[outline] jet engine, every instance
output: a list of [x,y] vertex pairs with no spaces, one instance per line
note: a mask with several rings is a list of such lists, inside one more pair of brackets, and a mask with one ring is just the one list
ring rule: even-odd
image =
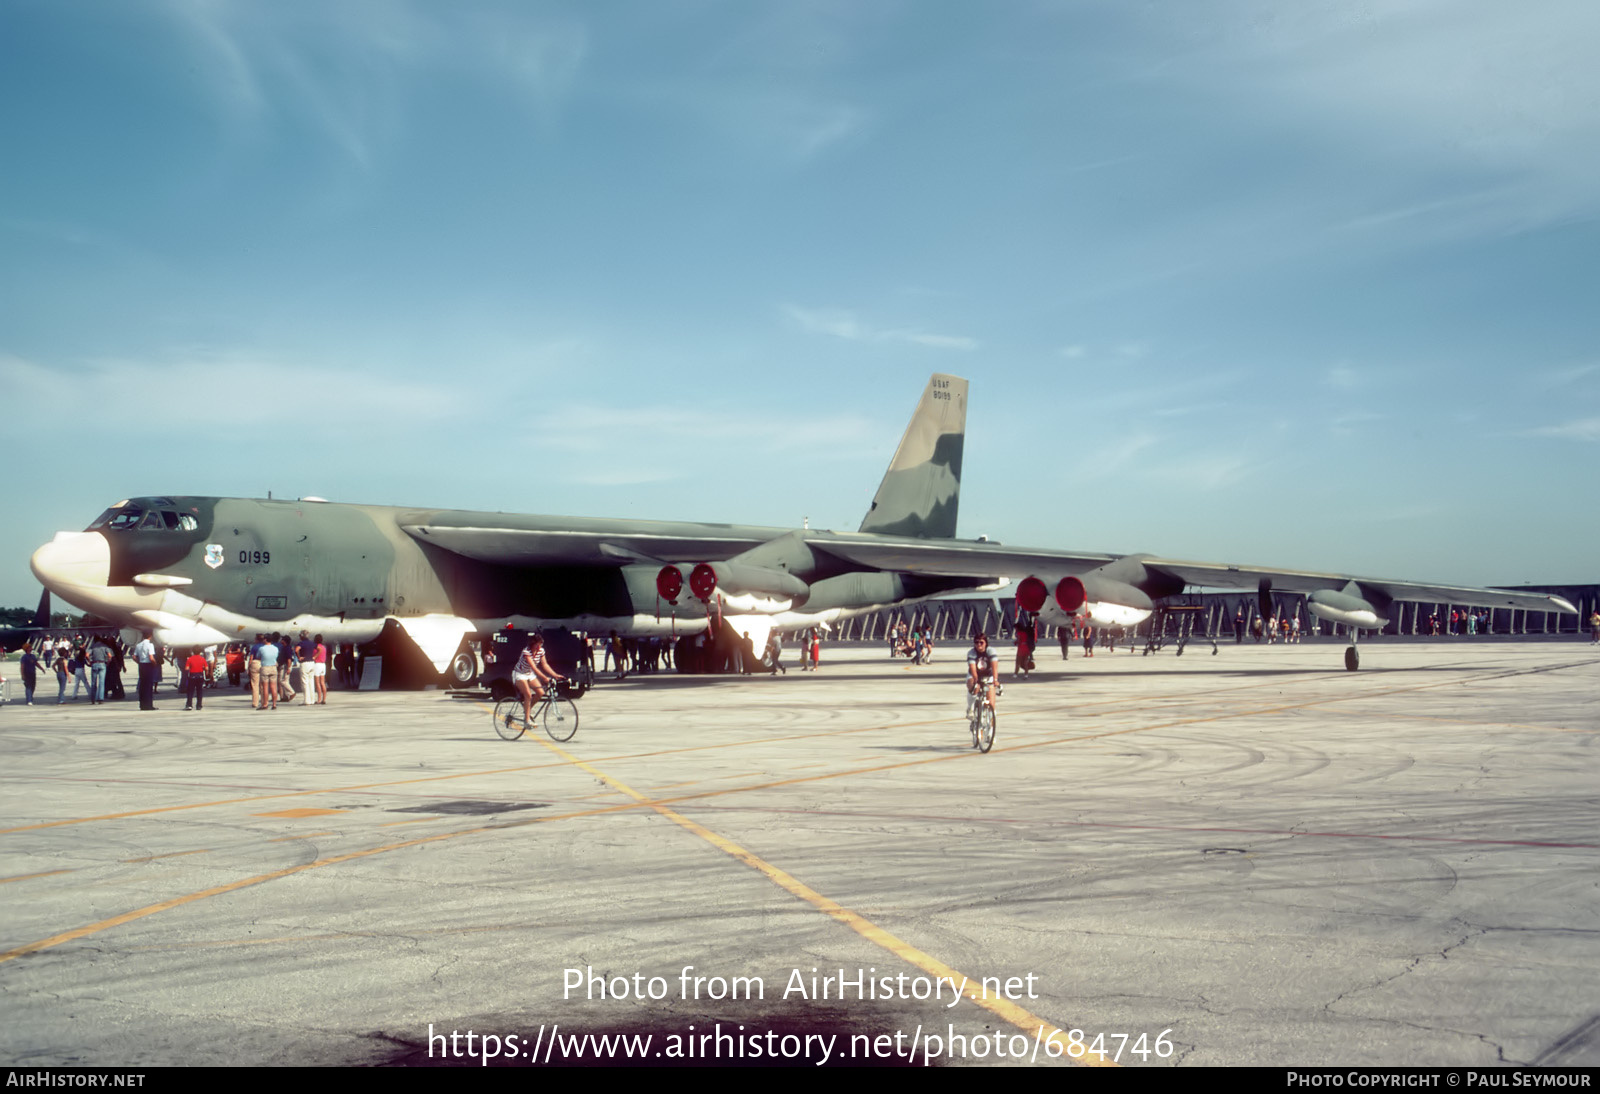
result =
[[1133,626],[1148,618],[1154,609],[1154,603],[1146,593],[1134,586],[1094,572],[1078,576],[1066,576],[1055,587],[1054,604],[1068,617],[1085,615],[1097,626]]
[[708,604],[714,600],[725,610],[736,612],[777,613],[794,609],[805,602],[809,594],[809,585],[787,572],[733,562],[698,563],[690,569],[686,581],[682,566],[668,564],[656,574],[656,590],[661,599],[676,605],[687,583],[689,593],[695,598]]
[[1363,588],[1352,580],[1340,591],[1326,589],[1314,591],[1307,596],[1307,607],[1315,616],[1354,628],[1374,630],[1384,628],[1389,623],[1389,613],[1392,603],[1389,599]]
[[1029,576],[1018,584],[1015,597],[1017,606],[1024,611],[1037,614],[1043,606],[1048,595],[1047,586],[1042,580],[1034,576]]

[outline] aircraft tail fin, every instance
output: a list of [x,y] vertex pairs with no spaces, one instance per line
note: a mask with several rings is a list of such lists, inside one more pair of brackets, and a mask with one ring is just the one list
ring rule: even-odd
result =
[[51,593],[46,588],[43,592],[31,626],[48,629],[51,625]]
[[934,539],[955,537],[964,441],[968,380],[944,374],[932,375],[859,531]]

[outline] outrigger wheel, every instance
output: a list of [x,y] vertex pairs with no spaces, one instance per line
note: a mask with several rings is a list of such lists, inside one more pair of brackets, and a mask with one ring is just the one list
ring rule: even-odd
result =
[[1356,646],[1352,645],[1346,648],[1344,658],[1346,670],[1355,671],[1359,669],[1359,652]]

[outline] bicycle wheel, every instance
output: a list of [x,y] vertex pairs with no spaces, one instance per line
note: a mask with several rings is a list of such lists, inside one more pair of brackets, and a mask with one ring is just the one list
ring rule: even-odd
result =
[[501,700],[496,706],[493,717],[496,731],[505,740],[515,740],[521,737],[526,729],[522,700],[519,696]]
[[995,732],[995,713],[991,707],[986,705],[981,708],[979,715],[978,736],[977,746],[981,752],[986,753],[990,751],[993,743]]
[[979,715],[978,710],[975,706],[969,718],[969,730],[971,737],[972,747],[976,748],[979,740]]
[[569,740],[575,733],[578,726],[578,713],[576,705],[572,700],[553,696],[546,701],[542,715],[544,728],[551,739],[563,742]]

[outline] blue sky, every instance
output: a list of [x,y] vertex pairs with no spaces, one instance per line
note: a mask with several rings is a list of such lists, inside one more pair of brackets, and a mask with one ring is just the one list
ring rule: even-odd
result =
[[0,10],[0,430],[11,517],[0,531],[0,604],[32,604],[31,549],[130,494],[177,493],[291,497],[557,513],[856,527],[929,372],[972,379],[961,531],[1019,544],[1159,554],[1465,583],[1600,580],[1600,307],[1600,69],[1600,7],[1591,2],[1185,3],[616,2],[607,4],[9,0]]

